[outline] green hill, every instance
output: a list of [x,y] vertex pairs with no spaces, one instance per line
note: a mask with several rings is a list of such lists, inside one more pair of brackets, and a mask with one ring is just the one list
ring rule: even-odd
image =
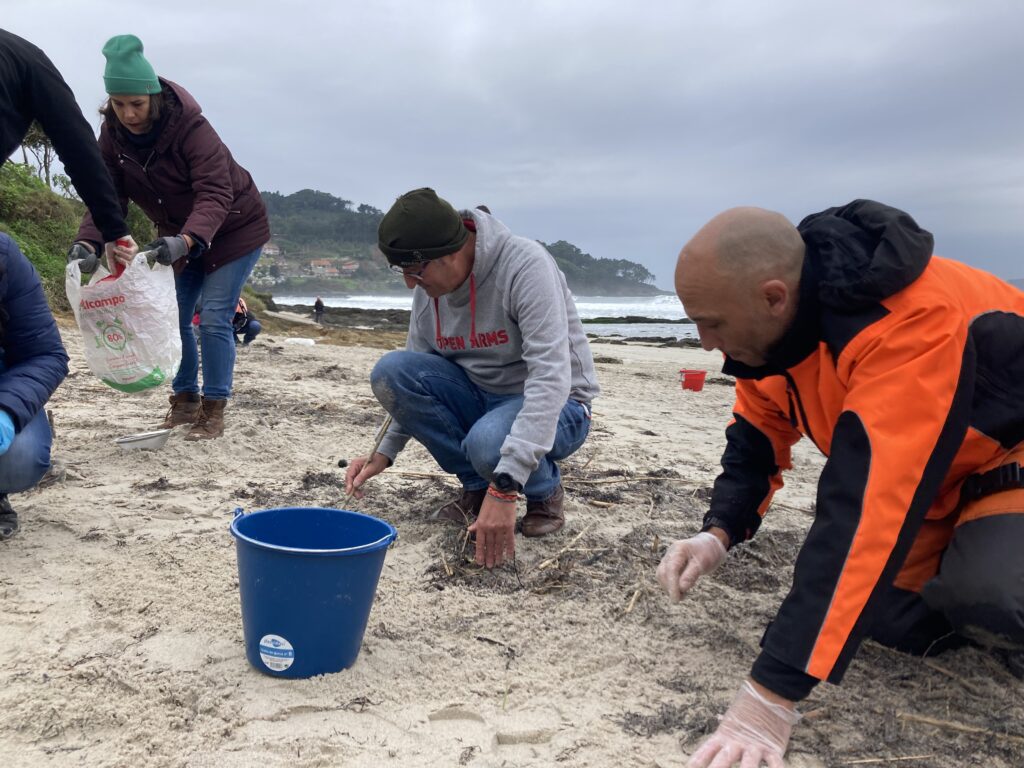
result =
[[[353,208],[353,203],[326,193],[307,189],[288,195],[272,192],[263,193],[273,232],[272,243],[254,274],[254,284],[277,293],[405,292],[404,283],[389,271],[385,261],[376,249],[376,232],[384,212],[363,203]],[[654,275],[640,264],[623,259],[597,259],[583,252],[571,243],[562,240],[552,244],[545,244],[566,276],[570,288],[577,294],[604,295],[652,295],[664,293],[653,285]]]
[[[277,293],[405,292],[404,283],[387,269],[387,264],[376,249],[376,231],[384,212],[367,205],[357,205],[323,192],[304,190],[291,194],[263,193],[274,235],[252,277],[253,286]],[[75,235],[85,207],[78,199],[53,192],[36,174],[34,168],[7,161],[0,166],[0,230],[10,234],[41,275],[50,306],[56,311],[69,310],[64,287],[65,255]],[[625,259],[596,259],[565,240],[546,245],[565,274],[570,288],[579,295],[652,295],[664,293],[653,285],[654,276],[643,266]],[[156,236],[152,225],[137,207],[131,204],[128,219],[134,237],[141,246]],[[54,182],[63,189],[71,191],[67,178],[58,176]]]
[[[7,162],[0,165],[0,229],[11,236],[40,273],[48,301],[53,311],[65,311],[69,309],[64,286],[64,273],[67,251],[72,243],[85,209],[81,202],[55,193],[36,175],[34,169],[21,164]],[[153,226],[136,207],[132,206],[129,213],[129,224],[138,243],[146,243],[154,237]]]

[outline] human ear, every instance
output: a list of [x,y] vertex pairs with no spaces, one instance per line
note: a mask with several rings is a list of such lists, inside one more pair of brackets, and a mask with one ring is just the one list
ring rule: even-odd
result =
[[777,279],[771,279],[762,284],[761,289],[761,294],[770,315],[774,317],[781,317],[785,315],[789,307],[792,294],[789,287],[784,281]]

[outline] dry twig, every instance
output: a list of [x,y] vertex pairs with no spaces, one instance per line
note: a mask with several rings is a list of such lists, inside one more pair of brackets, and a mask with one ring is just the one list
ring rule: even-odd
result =
[[642,481],[690,482],[690,478],[676,477],[671,477],[656,475],[637,475],[639,476],[612,478],[586,479],[579,479],[572,477],[563,477],[563,483],[566,485],[597,485],[626,483]]
[[923,664],[945,675],[960,684],[965,690],[974,695],[980,697],[987,695],[975,684],[934,661],[930,659],[923,659]]
[[935,753],[934,754],[919,755],[885,758],[862,758],[844,762],[839,765],[847,766],[860,765],[881,764],[896,763],[929,759],[936,757]]
[[980,727],[957,722],[938,719],[906,712],[896,712],[897,718],[908,722],[915,722],[949,730],[980,735],[1010,742],[1024,744],[1024,737],[1011,734],[1001,733]]
[[542,570],[555,564],[561,556],[571,549],[582,536],[592,527],[593,523],[591,523],[586,526],[566,545],[554,555],[535,566],[535,570]]

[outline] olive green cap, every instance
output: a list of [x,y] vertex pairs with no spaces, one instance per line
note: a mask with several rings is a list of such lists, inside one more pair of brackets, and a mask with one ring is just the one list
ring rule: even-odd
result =
[[433,189],[424,187],[407,193],[399,197],[382,219],[378,229],[378,247],[392,265],[409,266],[442,257],[458,250],[466,243],[469,233],[460,215],[451,204],[439,197]]

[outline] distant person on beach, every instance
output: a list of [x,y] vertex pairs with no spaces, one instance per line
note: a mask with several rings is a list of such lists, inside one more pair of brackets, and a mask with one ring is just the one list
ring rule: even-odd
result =
[[[107,61],[103,79],[109,97],[100,112],[104,116],[98,143],[123,204],[133,199],[157,226],[159,238],[145,247],[156,252],[156,261],[174,266],[182,360],[174,380],[164,427],[190,426],[186,440],[212,439],[224,434],[224,410],[231,392],[235,354],[232,320],[244,284],[270,235],[265,207],[250,174],[239,165],[203,115],[200,106],[184,88],[158,76],[144,56],[142,42],[132,34],[112,37],[102,49]],[[201,295],[200,328],[202,348],[202,395],[199,386],[199,357],[191,320]],[[88,244],[99,238],[93,217],[84,217],[76,242]]]
[[[248,347],[261,331],[262,327],[260,323],[253,312],[249,310],[244,298],[240,298],[238,302],[233,320],[233,331],[236,344],[240,343],[244,347]],[[240,334],[243,338],[239,341]]]
[[706,349],[725,353],[724,371],[737,379],[733,420],[726,430],[727,444],[701,533],[671,544],[658,569],[658,579],[674,602],[727,559],[727,551],[754,537],[791,461],[790,448],[804,435],[829,457],[819,480],[814,519],[795,565],[792,587],[761,640],[761,653],[714,735],[691,758],[690,766],[781,765],[800,702],[821,679],[838,684],[865,636],[902,652],[927,656],[972,641],[998,650],[1013,669],[1024,646],[1024,426],[1024,293],[984,272],[932,254],[933,238],[906,213],[873,201],[859,200],[808,216],[796,228],[780,214],[756,208],[735,208],[714,217],[682,248],[676,270],[676,290]]
[[321,298],[317,296],[314,303],[314,319],[317,324],[322,324],[325,305]]
[[401,196],[379,223],[379,248],[413,293],[407,349],[384,354],[371,373],[371,387],[394,420],[375,454],[352,461],[346,473],[346,490],[361,497],[364,482],[389,467],[411,436],[423,444],[444,470],[457,475],[463,487],[459,498],[435,511],[433,518],[465,524],[476,537],[476,562],[489,568],[513,558],[517,496],[526,495],[526,510],[521,529],[525,537],[543,536],[559,530],[564,524],[563,493],[558,462],[575,452],[589,435],[591,400],[599,394],[590,348],[563,276],[550,254],[534,240],[514,236],[505,225],[480,209],[459,211],[425,187]]
[[0,163],[4,162],[21,144],[33,121],[37,121],[52,144],[75,188],[96,223],[97,237],[95,243],[72,248],[68,254],[68,261],[82,259],[82,272],[93,273],[98,263],[97,251],[102,250],[110,257],[115,251],[124,258],[131,258],[138,250],[130,234],[118,196],[99,150],[92,129],[82,113],[71,90],[49,58],[38,48],[22,38],[0,29]]
[[19,529],[18,517],[9,500],[9,494],[26,491],[36,485],[50,466],[51,430],[43,407],[68,373],[68,359],[55,322],[47,303],[38,274],[8,235],[0,233],[0,540],[10,539]]

